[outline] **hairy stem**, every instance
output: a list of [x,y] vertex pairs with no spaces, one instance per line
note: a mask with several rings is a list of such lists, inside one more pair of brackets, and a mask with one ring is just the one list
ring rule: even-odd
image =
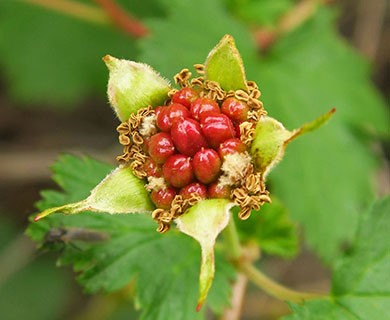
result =
[[56,11],[63,14],[77,18],[81,20],[91,22],[96,24],[105,25],[110,25],[110,20],[104,12],[104,11],[98,8],[85,4],[78,2],[66,0],[20,0],[20,1],[43,7],[49,9]]
[[236,269],[246,276],[251,281],[270,295],[281,300],[291,301],[293,302],[300,303],[307,300],[324,297],[324,295],[296,291],[285,287],[283,285],[279,284],[264,274],[253,265],[251,260],[246,259],[243,255],[243,251],[239,239],[236,227],[233,219],[231,217],[229,224],[224,233],[224,238],[229,251],[229,255]]

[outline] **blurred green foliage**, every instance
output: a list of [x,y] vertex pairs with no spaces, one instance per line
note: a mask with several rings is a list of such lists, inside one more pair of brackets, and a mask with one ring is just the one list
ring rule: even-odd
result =
[[[288,147],[285,159],[269,177],[272,192],[280,201],[280,208],[287,208],[292,219],[302,225],[306,242],[327,263],[333,266],[342,254],[342,246],[351,242],[356,231],[361,212],[375,197],[373,179],[381,159],[369,146],[374,140],[370,134],[387,134],[389,117],[384,107],[384,102],[369,80],[370,65],[342,40],[335,30],[336,14],[334,10],[320,5],[308,19],[295,29],[285,34],[266,52],[260,52],[251,31],[256,28],[274,28],[282,16],[294,7],[296,1],[290,0],[172,0],[129,1],[121,0],[120,5],[149,28],[151,34],[141,39],[133,38],[113,25],[88,22],[21,1],[1,1],[0,6],[0,68],[8,96],[20,106],[39,109],[45,107],[68,109],[75,108],[91,97],[105,99],[107,71],[101,59],[106,54],[147,63],[169,79],[184,67],[203,62],[206,55],[225,33],[232,34],[244,61],[248,79],[257,81],[262,92],[262,100],[270,115],[282,121],[290,130],[334,107],[338,110],[331,123],[319,131],[305,137]],[[57,182],[68,194],[48,192],[44,193],[46,204],[41,207],[63,203],[86,195],[93,184],[77,181],[79,175],[73,174],[74,181],[66,180],[70,187],[57,174]],[[275,220],[268,221],[271,236],[282,235],[287,239],[285,247],[269,242],[271,254],[291,255],[296,250],[290,222],[280,222],[276,211]],[[101,164],[71,160],[87,178],[97,182],[109,167]],[[150,289],[139,302],[148,308],[148,294],[157,294]],[[50,226],[44,226],[40,233],[35,229],[37,239],[41,239]],[[215,309],[221,308],[227,299],[225,295],[222,301],[215,302]],[[87,217],[73,220],[76,225],[89,221]],[[96,8],[94,0],[77,1]],[[97,172],[87,171],[88,165],[97,166]],[[106,286],[102,279],[94,290]],[[192,244],[185,241],[182,245],[192,249]],[[74,256],[70,255],[67,262],[74,262]],[[140,218],[128,217],[132,222]],[[56,166],[56,172],[63,170]],[[84,275],[83,282],[88,283]]]

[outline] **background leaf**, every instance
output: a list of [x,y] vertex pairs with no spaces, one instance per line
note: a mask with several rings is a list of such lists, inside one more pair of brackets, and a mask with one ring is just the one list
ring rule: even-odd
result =
[[105,55],[109,53],[115,56],[135,59],[137,52],[133,40],[123,33],[119,32],[113,27],[89,23],[57,13],[48,14],[46,9],[16,1],[1,1],[0,6],[0,62],[8,84],[8,92],[16,102],[27,105],[45,105],[49,103],[54,106],[70,108],[76,106],[86,98],[98,93],[103,100],[106,89],[107,77],[107,70],[101,59]]
[[232,215],[236,218],[235,222],[238,229],[241,241],[244,243],[253,241],[260,247],[261,251],[267,254],[285,257],[292,257],[297,254],[299,242],[296,225],[290,219],[288,210],[274,197],[271,204],[264,204],[260,211],[253,211],[250,217],[244,221],[238,219],[236,214]]
[[369,319],[378,320],[387,318],[390,299],[390,288],[388,277],[390,270],[390,240],[388,233],[390,226],[390,197],[377,201],[368,213],[361,217],[359,232],[349,253],[339,261],[333,275],[332,298],[324,301],[310,301],[301,306],[292,305],[294,314],[283,319],[289,320],[294,319],[338,319],[342,320],[357,319]]
[[[102,232],[110,235],[110,240],[100,244],[86,242],[69,244],[62,248],[61,264],[73,264],[74,269],[79,273],[78,280],[89,293],[101,291],[108,292],[123,290],[129,286],[135,286],[134,299],[142,310],[141,319],[202,319],[204,314],[195,312],[198,293],[198,278],[200,263],[200,251],[196,242],[189,237],[180,233],[175,229],[166,234],[157,234],[155,222],[148,215],[113,215],[85,213],[79,215],[69,216],[55,214],[37,223],[32,223],[26,232],[36,241],[42,242],[46,233],[53,227],[67,228],[75,227]],[[55,174],[54,178],[64,188],[65,192],[44,192],[44,201],[39,203],[40,210],[49,205],[60,205],[69,199],[76,201],[83,197],[112,168],[88,158],[82,159],[64,155],[54,166]],[[230,282],[234,277],[234,271],[218,251],[216,257],[216,275],[206,304],[219,313],[229,303]]]

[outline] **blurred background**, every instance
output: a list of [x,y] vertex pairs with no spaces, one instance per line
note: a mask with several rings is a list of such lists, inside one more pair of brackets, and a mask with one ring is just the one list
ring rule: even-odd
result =
[[[372,154],[374,164],[367,175],[367,181],[372,179],[374,196],[389,193],[389,165],[389,143],[384,136],[389,129],[388,113],[384,111],[390,95],[389,60],[390,45],[389,2],[385,0],[336,0],[332,1],[254,0],[217,0],[206,2],[155,0],[132,1],[118,0],[36,0],[12,1],[2,0],[0,4],[0,312],[2,319],[135,319],[137,314],[130,303],[118,296],[86,296],[75,282],[70,268],[55,268],[55,255],[35,253],[35,246],[23,233],[29,215],[35,212],[34,203],[40,199],[39,190],[55,187],[49,168],[61,153],[86,154],[115,165],[115,156],[121,152],[115,129],[118,124],[107,102],[105,93],[108,73],[101,59],[105,54],[148,63],[169,79],[184,66],[202,62],[207,53],[225,33],[232,33],[247,65],[248,78],[259,80],[266,108],[270,105],[277,109],[269,113],[280,116],[290,129],[334,106],[355,105],[356,118],[340,109],[340,116],[353,134],[369,144],[365,152]],[[298,289],[329,289],[329,271],[306,246],[295,260],[267,259],[263,267],[280,282]],[[288,312],[288,307],[249,286],[242,313],[242,319],[275,319]],[[294,95],[294,89],[278,90],[278,69],[287,73],[299,70],[290,86],[301,92],[314,92],[307,103],[323,104],[308,117],[303,113],[290,121],[281,104],[298,109],[299,105],[289,105],[289,98]],[[320,88],[303,87],[306,69],[316,73],[313,77]],[[363,132],[355,123],[362,122],[358,116],[367,115],[367,130]],[[333,93],[337,97],[344,96],[345,100],[332,99]],[[340,83],[331,81],[330,72]],[[259,71],[250,68],[259,63]],[[285,100],[277,97],[290,94]],[[371,128],[382,127],[377,132]],[[306,79],[313,86],[312,80]]]

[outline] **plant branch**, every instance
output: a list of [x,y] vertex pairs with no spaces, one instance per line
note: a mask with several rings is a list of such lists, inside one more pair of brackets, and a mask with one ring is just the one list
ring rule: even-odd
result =
[[229,254],[236,269],[245,275],[251,281],[270,295],[281,300],[291,301],[293,302],[300,303],[307,300],[324,297],[324,295],[296,291],[285,287],[271,279],[260,271],[252,264],[252,260],[245,257],[240,243],[236,227],[233,218],[231,218],[227,228],[225,229],[224,238],[226,242],[226,246],[229,250]]
[[43,7],[49,9],[86,21],[102,25],[110,25],[110,20],[107,16],[104,11],[98,8],[83,3],[66,0],[18,0],[20,1]]
[[105,12],[111,19],[114,24],[122,30],[131,35],[138,38],[146,36],[149,32],[147,28],[138,20],[127,12],[122,9],[114,0],[94,0]]
[[245,294],[248,279],[244,274],[240,273],[239,273],[235,282],[233,285],[232,291],[231,302],[230,308],[226,309],[221,316],[220,320],[238,320],[241,318],[241,314],[242,304]]
[[319,4],[324,3],[328,3],[330,0],[302,0],[296,4],[293,8],[283,15],[282,15],[277,24],[273,29],[260,28],[254,32],[254,36],[259,48],[264,51],[268,49],[280,38],[286,34],[290,33],[306,21],[316,13]]

